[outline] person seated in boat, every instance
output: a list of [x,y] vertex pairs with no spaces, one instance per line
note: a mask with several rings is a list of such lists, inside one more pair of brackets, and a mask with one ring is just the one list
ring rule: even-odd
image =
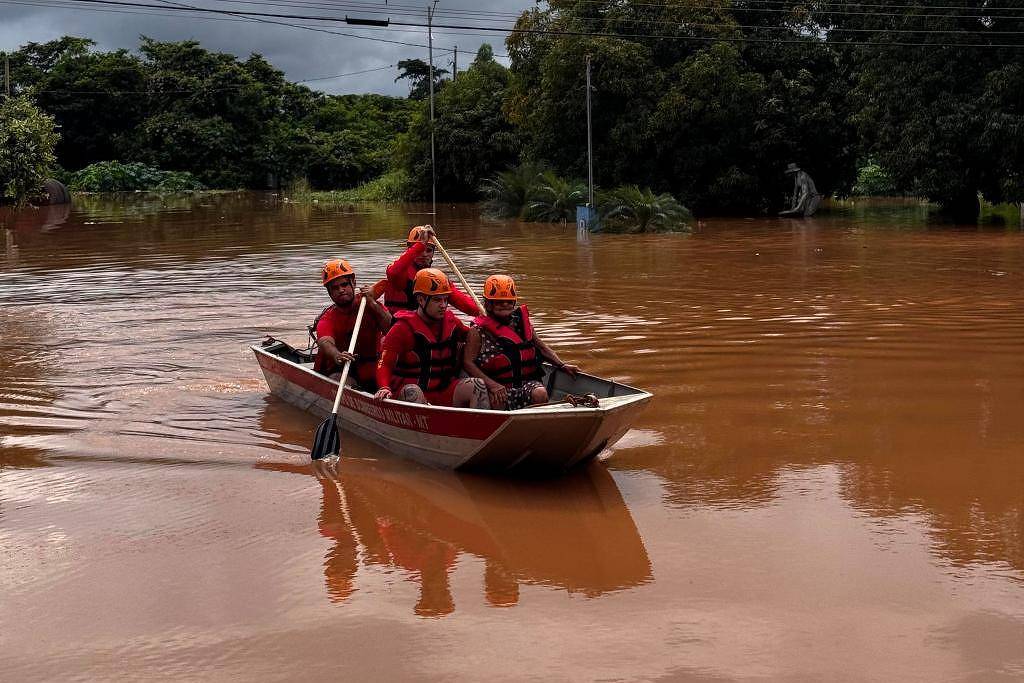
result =
[[[369,286],[364,286],[356,293],[356,274],[347,261],[339,259],[326,262],[321,271],[321,281],[333,303],[319,315],[313,326],[318,349],[314,362],[314,370],[328,376],[340,375],[346,361],[352,361],[348,382],[353,385],[372,390],[376,388],[376,366],[383,332],[389,328],[392,322],[391,314],[375,299]],[[354,354],[347,351],[358,312],[359,300],[366,296],[367,303],[357,340]]]
[[562,362],[556,353],[534,333],[526,305],[517,306],[517,295],[514,279],[506,275],[492,275],[486,279],[483,290],[485,315],[476,317],[473,326],[468,333],[463,363],[466,373],[485,382],[491,408],[513,410],[527,406],[546,403],[550,397],[541,381],[543,374],[541,363],[544,358],[573,377],[580,371],[577,366]]
[[395,397],[403,401],[455,407],[488,407],[484,382],[471,378],[459,379],[461,349],[469,328],[447,308],[453,288],[449,278],[440,270],[427,268],[419,271],[414,280],[413,292],[417,305],[416,311],[400,311],[395,314],[393,324],[383,340],[381,357],[377,369],[378,390],[375,397],[379,400]]
[[[413,288],[416,275],[420,270],[431,267],[436,247],[433,239],[435,234],[431,225],[412,227],[407,237],[405,252],[386,268],[387,282],[384,291],[384,304],[392,314],[402,310],[415,311],[418,306],[413,292]],[[479,312],[472,298],[453,286],[449,301],[455,308],[471,316],[475,315]]]

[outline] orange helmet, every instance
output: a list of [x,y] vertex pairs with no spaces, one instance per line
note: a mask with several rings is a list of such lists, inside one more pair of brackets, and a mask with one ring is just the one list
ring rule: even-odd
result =
[[513,278],[506,275],[492,275],[487,278],[484,284],[483,293],[484,299],[492,301],[517,301],[517,295]]
[[355,281],[355,273],[347,261],[340,259],[335,259],[324,264],[321,274],[322,285],[326,286],[332,281],[338,278],[348,276],[352,277],[353,285]]
[[410,245],[416,242],[424,241],[424,237],[427,230],[433,230],[432,226],[428,225],[414,226],[408,234],[406,242]]
[[415,278],[413,290],[414,294],[422,294],[428,296],[449,295],[452,291],[449,279],[442,271],[434,268],[426,268],[418,271]]

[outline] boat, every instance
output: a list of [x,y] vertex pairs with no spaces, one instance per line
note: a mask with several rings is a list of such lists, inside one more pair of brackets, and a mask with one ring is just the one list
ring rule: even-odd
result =
[[[445,407],[390,400],[377,401],[371,393],[346,387],[338,414],[338,426],[399,455],[442,469],[496,473],[556,475],[590,462],[621,438],[651,399],[651,393],[617,382],[579,372],[575,378],[545,363],[543,381],[552,400],[547,404],[511,411]],[[339,383],[312,370],[313,356],[278,339],[270,338],[251,346],[272,393],[296,407],[322,417],[330,415]],[[574,399],[589,394],[597,399],[593,408]]]

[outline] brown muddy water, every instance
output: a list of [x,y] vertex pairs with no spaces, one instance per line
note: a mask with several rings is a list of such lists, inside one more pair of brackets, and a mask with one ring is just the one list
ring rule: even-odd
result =
[[964,228],[933,224],[914,207],[839,210],[813,221],[709,220],[692,235],[577,236],[572,228],[478,221],[473,207],[446,208],[438,220],[440,236],[472,283],[495,271],[514,274],[543,334],[569,361],[654,392],[656,399],[607,460],[563,479],[527,483],[425,470],[347,435],[337,477],[317,478],[307,462],[316,420],[270,396],[247,345],[269,334],[297,342],[327,299],[317,279],[322,260],[342,255],[368,280],[378,278],[410,225],[428,220],[423,208],[299,207],[252,194],[185,199],[84,200],[77,207],[0,214],[6,244],[0,266],[0,670],[2,679],[353,680],[991,680],[1024,678],[1024,236],[1014,224]]

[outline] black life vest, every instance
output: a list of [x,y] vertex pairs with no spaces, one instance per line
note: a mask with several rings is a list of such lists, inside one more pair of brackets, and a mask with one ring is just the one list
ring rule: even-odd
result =
[[400,311],[395,314],[394,326],[405,325],[412,331],[414,340],[413,349],[405,352],[398,358],[393,373],[395,380],[392,387],[395,390],[413,380],[427,393],[446,389],[458,374],[458,346],[461,340],[456,332],[458,321],[454,314],[446,310],[439,338],[435,338],[430,328],[415,311]]
[[518,310],[523,332],[521,337],[514,328],[514,319],[506,326],[490,316],[477,316],[473,322],[480,328],[490,334],[498,343],[502,352],[488,359],[480,368],[487,376],[506,386],[519,386],[528,381],[541,379],[543,372],[540,362],[541,358],[535,343],[535,337],[526,306],[520,306]]

